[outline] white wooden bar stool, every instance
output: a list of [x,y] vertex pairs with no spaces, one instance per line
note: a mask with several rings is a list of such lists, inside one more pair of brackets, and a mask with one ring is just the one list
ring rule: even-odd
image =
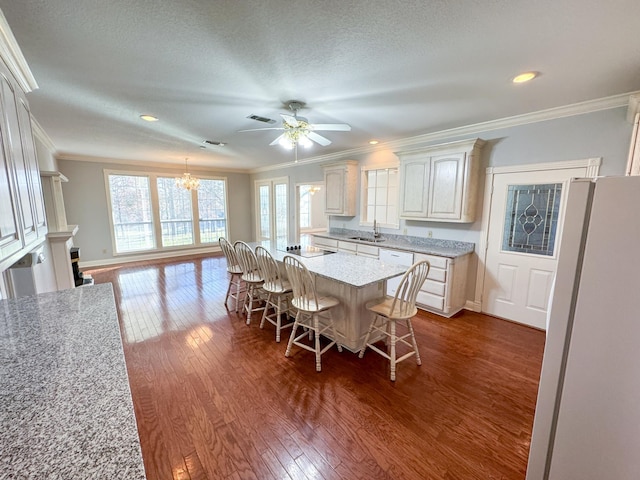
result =
[[[416,262],[403,276],[394,297],[386,296],[385,298],[367,303],[366,308],[377,314],[365,337],[363,346],[358,357],[363,358],[366,348],[369,347],[390,361],[390,381],[396,381],[396,364],[415,354],[417,364],[422,365],[411,321],[412,317],[416,315],[417,309],[415,305],[417,294],[427,277],[430,267],[429,261]],[[379,333],[385,336],[389,349],[388,353],[382,350],[373,344],[368,342],[373,332]],[[398,342],[411,347],[411,351],[397,358],[396,349]],[[405,334],[398,336],[396,327],[398,322],[404,322],[407,330]],[[411,344],[406,340],[410,337]]]
[[235,241],[234,247],[237,257],[243,272],[241,279],[246,283],[246,292],[245,299],[242,310],[247,312],[246,324],[250,325],[252,313],[260,311],[264,308],[261,304],[262,297],[261,292],[261,288],[263,281],[259,271],[256,258],[254,253],[250,246],[244,242],[240,241]]
[[224,304],[226,308],[229,298],[235,299],[235,308],[236,314],[239,310],[240,298],[240,294],[245,292],[241,278],[243,272],[236,255],[234,248],[226,238],[220,236],[219,240],[219,244],[225,256],[227,265],[227,271],[230,276],[229,283],[226,294]]
[[[268,250],[261,246],[257,246],[255,252],[260,272],[264,281],[262,288],[267,294],[265,306],[260,325],[261,330],[267,320],[276,327],[275,338],[278,343],[281,339],[281,330],[292,326],[294,322],[289,320],[290,300],[292,289],[290,282],[284,279],[281,273],[277,263]],[[285,315],[286,323],[282,325],[282,315]],[[274,308],[274,313],[270,314],[268,312],[270,308]],[[282,309],[284,303],[287,307]]]
[[[321,372],[321,355],[335,344],[340,352],[342,352],[342,345],[336,340],[338,339],[330,309],[338,305],[340,301],[334,297],[324,296],[318,296],[313,278],[305,265],[296,258],[291,256],[284,256],[284,261],[286,272],[293,289],[293,296],[291,303],[297,312],[285,354],[288,357],[294,344],[302,348],[315,353],[316,365],[316,371]],[[302,342],[302,338],[308,336],[306,331],[296,337],[297,326],[302,326],[310,330],[315,336],[314,348]],[[333,340],[321,350],[320,338],[327,330],[331,330]],[[326,313],[327,320],[324,324],[320,322],[320,313]]]

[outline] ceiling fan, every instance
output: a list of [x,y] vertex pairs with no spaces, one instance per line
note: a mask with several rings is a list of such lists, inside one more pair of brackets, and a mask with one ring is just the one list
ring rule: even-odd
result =
[[324,146],[331,144],[331,141],[325,137],[315,132],[320,131],[350,131],[351,127],[347,124],[311,124],[306,118],[298,116],[298,111],[305,106],[304,102],[298,101],[289,101],[286,105],[294,114],[280,114],[282,118],[282,127],[270,127],[241,130],[239,132],[267,130],[281,130],[284,132],[270,143],[271,146],[279,144],[286,148],[291,149],[295,148],[299,145],[306,147],[310,147],[314,142]]

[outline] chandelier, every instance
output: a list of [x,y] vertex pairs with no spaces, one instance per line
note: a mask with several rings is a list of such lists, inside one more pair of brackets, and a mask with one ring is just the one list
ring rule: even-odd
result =
[[188,171],[188,167],[187,163],[188,159],[186,157],[185,162],[185,172],[182,177],[176,177],[175,181],[176,187],[185,189],[189,191],[198,189],[200,182],[198,178],[192,176]]

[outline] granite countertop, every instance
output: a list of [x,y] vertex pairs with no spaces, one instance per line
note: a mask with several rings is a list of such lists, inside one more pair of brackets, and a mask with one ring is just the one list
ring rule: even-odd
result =
[[[339,252],[326,255],[311,257],[298,257],[311,273],[358,288],[362,287],[404,274],[408,268],[402,266],[387,264],[375,259]],[[254,248],[259,245],[267,248],[277,261],[282,261],[289,253],[279,249],[273,244],[269,242],[254,242],[249,244]]]
[[144,469],[111,283],[0,301],[0,441],[0,478],[31,479],[146,479]]
[[333,229],[329,232],[314,233],[315,236],[371,245],[379,247],[426,254],[452,258],[457,258],[472,253],[475,249],[475,243],[458,241],[388,234],[382,234],[383,241],[378,242],[355,240],[350,237],[358,236],[367,238],[369,237],[373,238],[372,232],[343,229]]

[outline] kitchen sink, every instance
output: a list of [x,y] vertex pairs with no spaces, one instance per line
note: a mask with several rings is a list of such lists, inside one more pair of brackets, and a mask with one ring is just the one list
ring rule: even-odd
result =
[[354,240],[367,242],[372,243],[379,243],[384,241],[385,239],[384,238],[380,238],[374,239],[375,238],[365,237],[356,236],[352,237],[349,237],[349,239]]

